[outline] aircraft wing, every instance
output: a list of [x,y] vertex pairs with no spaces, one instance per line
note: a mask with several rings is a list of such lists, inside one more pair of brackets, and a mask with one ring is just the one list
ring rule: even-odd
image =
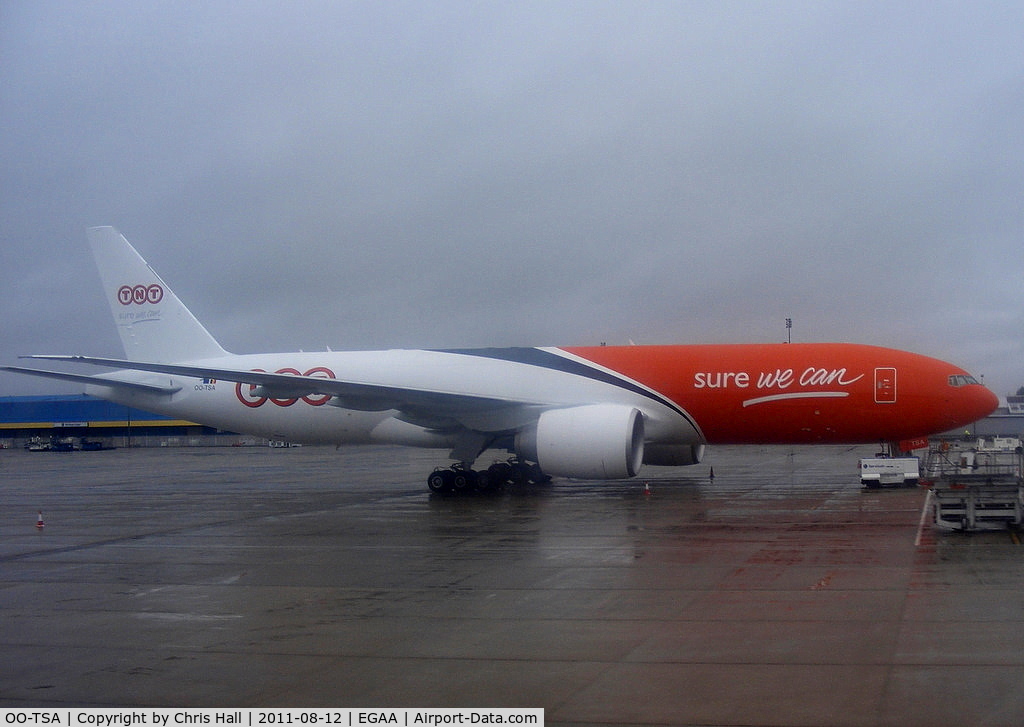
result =
[[[540,402],[482,396],[478,394],[385,385],[379,383],[193,365],[156,363],[81,356],[55,355],[32,355],[24,358],[87,364],[112,368],[142,371],[194,378],[223,380],[255,386],[254,395],[282,399],[312,395],[329,395],[339,407],[364,411],[398,410],[405,420],[425,427],[444,428],[455,424],[491,430],[511,429],[536,416]],[[101,385],[121,383],[104,378],[47,372],[51,376]],[[35,371],[25,368],[24,373]]]

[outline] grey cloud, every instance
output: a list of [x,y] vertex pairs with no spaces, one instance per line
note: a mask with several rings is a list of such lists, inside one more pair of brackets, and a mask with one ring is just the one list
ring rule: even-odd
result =
[[[782,340],[787,315],[799,340],[852,340],[909,348],[955,361],[982,375],[1000,394],[1024,384],[1020,330],[1024,167],[1018,129],[1024,97],[1023,11],[1008,4],[632,3],[90,3],[10,3],[0,10],[0,113],[3,174],[0,184],[3,346],[9,357],[26,352],[118,353],[117,344],[85,249],[84,227],[106,223],[120,227],[230,350],[530,344]],[[3,375],[0,392],[17,393],[45,385]]]

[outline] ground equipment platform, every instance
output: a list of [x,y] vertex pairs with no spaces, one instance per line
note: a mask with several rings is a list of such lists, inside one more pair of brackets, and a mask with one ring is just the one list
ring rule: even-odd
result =
[[974,531],[1010,527],[1020,527],[1024,519],[1024,450],[1019,439],[1000,437],[967,441],[943,441],[931,443],[923,477],[931,482],[934,523],[940,528],[964,531]]

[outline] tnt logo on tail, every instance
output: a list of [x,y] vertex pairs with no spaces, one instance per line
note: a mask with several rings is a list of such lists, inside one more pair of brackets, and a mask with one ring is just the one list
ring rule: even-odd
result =
[[118,301],[125,306],[134,304],[139,305],[143,305],[148,304],[153,305],[157,304],[163,299],[164,293],[162,286],[158,284],[152,284],[148,286],[142,285],[128,286],[130,285],[123,285],[118,289],[117,294]]

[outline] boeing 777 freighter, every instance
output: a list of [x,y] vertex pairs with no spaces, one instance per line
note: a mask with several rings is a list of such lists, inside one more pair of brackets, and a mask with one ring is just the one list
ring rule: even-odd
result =
[[[642,465],[678,466],[699,463],[706,444],[781,444],[898,442],[957,428],[988,415],[998,404],[996,396],[960,367],[932,358],[893,349],[845,343],[572,347],[303,352],[236,355],[227,353],[121,234],[112,227],[89,228],[88,237],[127,358],[43,355],[26,357],[116,368],[96,376],[10,366],[6,370],[83,383],[88,394],[130,406],[227,430],[299,443],[381,443],[447,449],[453,466],[429,474],[430,490],[483,488],[510,477],[612,479],[634,477]],[[488,448],[508,451],[513,459],[477,472],[473,465]]]

